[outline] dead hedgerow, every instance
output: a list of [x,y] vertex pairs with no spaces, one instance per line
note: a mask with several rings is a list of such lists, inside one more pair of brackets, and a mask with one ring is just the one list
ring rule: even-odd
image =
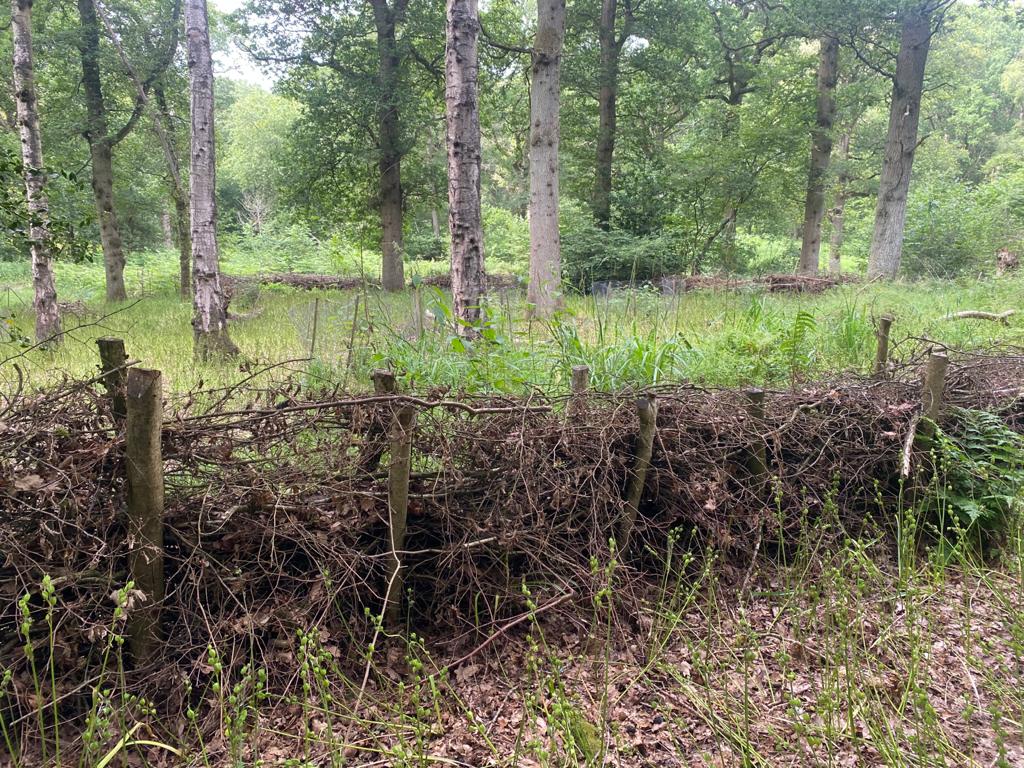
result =
[[[440,627],[476,642],[499,623],[523,611],[523,584],[530,584],[534,601],[587,602],[600,583],[591,558],[607,558],[609,541],[622,517],[638,427],[636,394],[589,394],[580,398],[466,398],[354,397],[336,392],[309,394],[295,384],[274,389],[193,393],[167,405],[162,443],[166,482],[164,641],[158,659],[136,673],[173,712],[188,695],[184,680],[200,677],[208,646],[233,650],[232,664],[254,654],[271,661],[303,629],[314,627],[352,641],[348,662],[355,668],[385,599],[389,560],[386,430],[396,405],[415,405],[403,615],[414,625]],[[671,531],[710,545],[726,560],[745,566],[753,555],[796,540],[803,526],[828,523],[838,536],[857,533],[869,520],[884,526],[900,490],[900,471],[907,434],[920,408],[919,367],[909,364],[884,381],[852,378],[793,391],[767,392],[763,418],[751,417],[746,393],[681,386],[656,388],[657,426],[653,455],[630,551],[619,557],[637,573],[655,564]],[[70,383],[59,389],[17,398],[0,412],[0,667],[18,669],[26,664],[18,634],[18,599],[48,574],[58,591],[57,652],[65,708],[88,696],[87,665],[111,627],[115,592],[126,584],[131,541],[123,520],[126,488],[122,433],[114,428],[108,403],[92,385]],[[999,411],[1011,427],[1024,431],[1023,356],[955,356],[947,381],[947,403]],[[752,473],[749,457],[754,446],[763,446],[767,475]]]

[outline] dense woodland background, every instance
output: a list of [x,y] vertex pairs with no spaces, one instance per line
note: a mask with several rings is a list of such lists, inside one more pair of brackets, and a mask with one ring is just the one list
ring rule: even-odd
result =
[[[561,232],[565,276],[571,284],[682,273],[791,271],[798,265],[816,107],[821,39],[838,40],[832,159],[827,175],[821,268],[839,253],[844,271],[864,271],[871,237],[903,9],[921,2],[713,2],[706,0],[575,1],[568,4],[561,81]],[[246,56],[264,71],[273,91],[221,75],[216,91],[219,226],[227,272],[234,252],[263,258],[268,269],[300,268],[310,259],[343,272],[378,271],[384,203],[401,206],[402,232],[391,240],[408,261],[447,261],[447,192],[444,131],[444,7],[419,0],[254,0],[231,16],[210,9],[215,55],[222,69]],[[83,57],[99,68],[106,141],[111,147],[115,212],[129,263],[179,240],[174,186],[159,136],[161,123],[188,163],[188,76],[177,5],[167,0],[109,0],[99,5],[91,42],[82,24],[82,2],[36,0],[33,18],[37,82],[53,219],[64,226],[59,259],[103,259],[90,181],[90,129],[95,140],[97,112],[83,81]],[[1024,18],[1018,3],[940,3],[934,13],[901,269],[908,276],[943,276],[994,268],[997,249],[1018,250],[1024,230]],[[536,9],[534,3],[497,0],[481,5],[480,70],[483,214],[487,270],[525,274],[529,250],[529,106]],[[11,87],[0,89],[7,210],[17,220],[23,194]],[[609,6],[614,20],[611,64],[601,53],[602,9],[607,23]],[[24,244],[8,236],[0,260],[27,260]],[[602,84],[616,97],[613,123],[599,116]],[[394,32],[393,47],[381,47],[380,30]],[[138,81],[145,82],[149,98],[139,109]],[[383,112],[393,113],[392,130],[381,132]],[[10,59],[10,35],[0,41]]]

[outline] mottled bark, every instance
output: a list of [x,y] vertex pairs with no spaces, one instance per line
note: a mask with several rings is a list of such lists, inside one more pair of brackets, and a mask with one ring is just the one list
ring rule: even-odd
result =
[[175,242],[174,229],[170,210],[165,208],[161,213],[160,218],[161,226],[163,237],[163,244],[165,249],[173,249]]
[[99,61],[99,27],[94,0],[78,0],[80,27],[79,48],[83,73],[82,85],[85,98],[87,120],[84,135],[89,145],[92,173],[92,186],[103,252],[106,283],[106,297],[109,302],[127,299],[124,277],[125,257],[113,197],[114,177],[112,159],[112,142],[108,130],[107,111],[102,88]]
[[38,342],[59,342],[61,329],[53,271],[48,224],[48,201],[45,191],[45,176],[34,75],[31,23],[32,0],[11,0],[13,42],[13,80],[16,103],[17,124],[20,137],[27,206],[30,218],[28,232],[30,241],[33,283],[33,306],[35,314],[35,337]]
[[841,137],[839,143],[839,153],[844,162],[842,170],[837,181],[836,195],[833,207],[830,213],[831,232],[828,270],[830,275],[837,276],[841,274],[841,255],[844,236],[844,225],[845,207],[848,197],[850,180],[846,165],[850,155],[851,131],[847,131]]
[[538,22],[532,58],[530,147],[529,153],[530,173],[530,258],[528,300],[538,315],[547,316],[560,305],[561,272],[559,218],[560,67],[566,15],[565,0],[538,0]]
[[608,229],[611,216],[612,173],[616,132],[616,105],[618,86],[620,42],[616,35],[617,0],[602,0],[598,34],[599,38],[599,70],[598,123],[595,184],[592,201],[592,209],[595,220],[603,228]]
[[401,150],[398,99],[398,78],[400,62],[396,34],[396,19],[404,10],[405,0],[396,0],[390,6],[386,0],[370,0],[374,14],[377,36],[379,105],[378,109],[379,155],[379,207],[382,230],[382,287],[390,292],[404,289],[403,242],[403,194],[401,182]]
[[812,138],[811,156],[805,205],[799,271],[803,275],[816,275],[820,268],[821,228],[825,210],[825,184],[832,153],[832,130],[836,112],[835,91],[837,80],[839,42],[836,38],[825,37],[820,42],[819,60],[817,78],[817,116]]
[[893,82],[891,105],[868,268],[868,278],[892,279],[896,277],[900,267],[906,212],[907,199],[913,162],[917,146],[920,107],[926,63],[931,39],[931,14],[927,7],[909,10],[903,18],[901,39]]
[[460,335],[473,335],[481,317],[480,303],[484,287],[484,262],[480,191],[481,145],[478,98],[478,59],[477,44],[480,28],[477,0],[447,0],[446,48],[445,63],[446,139],[448,168],[449,224],[451,243],[451,276],[454,311]]
[[441,238],[440,220],[438,212],[436,207],[432,206],[430,211],[431,215],[431,222],[432,232],[435,239]]
[[164,152],[171,184],[171,193],[175,209],[174,222],[175,238],[179,252],[179,284],[180,296],[184,299],[191,297],[191,243],[189,213],[189,197],[181,171],[174,136],[174,127],[170,108],[162,89],[156,88],[154,92],[156,97],[157,109],[155,124]]
[[216,231],[214,113],[214,87],[206,0],[186,0],[185,10],[190,88],[190,116],[191,120],[190,215],[193,265],[194,307],[193,327],[196,354],[201,357],[236,354],[237,349],[228,336],[227,301],[221,286]]

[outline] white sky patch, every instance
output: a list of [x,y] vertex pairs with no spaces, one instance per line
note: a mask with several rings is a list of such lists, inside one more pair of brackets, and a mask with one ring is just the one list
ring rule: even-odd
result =
[[[275,81],[273,77],[262,71],[244,52],[233,45],[227,52],[219,53],[214,56],[214,62],[217,74],[252,84],[263,88],[268,91],[272,89]],[[211,6],[224,13],[234,12],[243,6],[246,0],[210,0]]]

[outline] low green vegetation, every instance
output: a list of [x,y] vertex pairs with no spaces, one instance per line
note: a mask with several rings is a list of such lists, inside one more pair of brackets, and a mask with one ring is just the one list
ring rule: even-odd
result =
[[[66,341],[57,351],[25,350],[32,323],[24,264],[0,271],[0,310],[6,317],[0,348],[0,359],[15,358],[30,386],[41,386],[59,376],[90,377],[96,373],[95,338],[106,335],[124,336],[131,358],[163,370],[172,390],[230,383],[262,367],[292,360],[271,375],[300,374],[308,384],[366,388],[373,367],[392,367],[402,375],[404,387],[419,390],[441,387],[464,391],[515,393],[565,390],[572,365],[589,365],[594,387],[605,390],[683,380],[709,386],[792,386],[845,371],[866,372],[874,355],[874,321],[885,312],[895,313],[894,356],[898,358],[931,341],[963,349],[1024,342],[1021,316],[1010,317],[1008,323],[946,318],[950,313],[967,309],[998,312],[1019,308],[1024,285],[1017,277],[888,285],[853,283],[819,294],[766,293],[756,288],[663,295],[653,289],[621,290],[605,295],[569,294],[564,311],[549,321],[528,321],[521,293],[514,289],[494,291],[488,299],[488,323],[477,341],[456,338],[448,322],[448,297],[441,289],[419,286],[423,334],[414,316],[414,292],[389,296],[371,285],[346,291],[298,290],[289,287],[246,284],[237,288],[232,303],[232,335],[244,353],[242,363],[195,363],[190,330],[191,307],[175,294],[176,260],[171,252],[157,252],[133,259],[129,278],[139,298],[119,306],[102,305],[102,269],[98,264],[62,265],[58,279],[69,304]],[[327,248],[289,251],[302,256],[282,263],[252,258],[245,249],[228,250],[224,267],[232,275],[251,275],[272,270],[339,271],[358,276],[358,252],[332,259]],[[10,361],[2,367],[3,387],[11,387],[17,378]],[[426,275],[436,270],[434,262],[414,262],[410,270]]]

